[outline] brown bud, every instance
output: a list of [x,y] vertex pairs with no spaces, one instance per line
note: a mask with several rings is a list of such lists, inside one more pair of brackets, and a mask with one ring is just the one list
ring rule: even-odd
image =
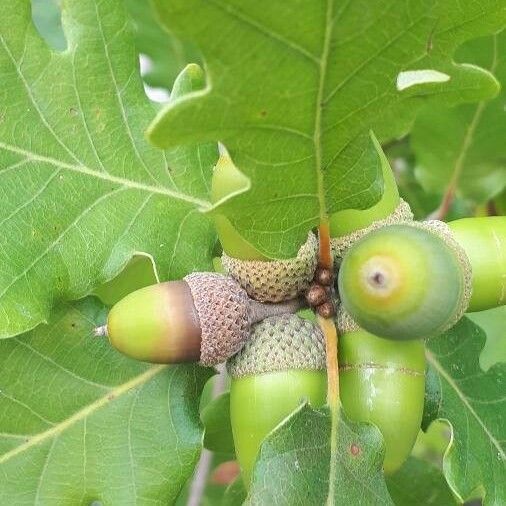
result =
[[333,280],[333,271],[330,269],[325,268],[321,266],[317,268],[314,276],[314,280],[321,285],[325,286],[329,286],[332,284]]
[[334,316],[335,314],[335,309],[333,303],[329,301],[327,301],[317,307],[316,310],[318,314],[324,318],[330,318]]
[[308,303],[311,307],[315,307],[320,305],[328,300],[328,294],[326,289],[322,286],[318,284],[313,284],[309,289],[306,294],[306,299]]

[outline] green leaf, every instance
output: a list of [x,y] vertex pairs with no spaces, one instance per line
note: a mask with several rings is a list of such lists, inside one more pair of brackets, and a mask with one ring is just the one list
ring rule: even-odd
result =
[[479,3],[472,0],[408,0],[335,2],[331,0],[294,0],[287,2],[212,0],[154,0],[162,21],[173,32],[196,43],[203,54],[207,78],[207,88],[171,104],[161,112],[149,130],[150,140],[163,147],[205,140],[219,140],[224,143],[237,166],[251,181],[251,190],[220,203],[220,207],[245,238],[268,256],[293,256],[309,230],[326,214],[346,208],[367,208],[380,197],[379,168],[364,161],[372,153],[367,132],[372,128],[381,142],[406,133],[421,105],[437,106],[481,99],[497,93],[497,83],[490,74],[476,67],[454,64],[450,56],[465,39],[496,31],[506,20],[505,0],[487,0]]
[[198,411],[199,394],[212,371],[195,366],[179,366],[149,365],[127,359],[118,353],[104,340],[93,337],[93,329],[105,320],[105,308],[94,299],[89,298],[73,305],[61,305],[48,326],[42,326],[28,334],[0,342],[0,367],[2,371],[0,404],[0,503],[17,505],[49,504],[70,505],[98,501],[104,504],[167,504],[173,502],[195,466],[201,448],[203,433]]
[[94,294],[105,304],[109,306],[113,305],[130,293],[139,289],[156,283],[157,281],[152,262],[147,256],[135,255],[130,261],[124,269],[114,278],[108,282],[96,288]]
[[457,503],[451,492],[441,472],[438,468],[427,462],[411,456],[402,467],[397,472],[392,475],[388,476],[386,480],[388,489],[396,506],[412,506],[416,504],[418,506],[449,506]]
[[61,0],[32,0],[32,14],[34,23],[36,27],[41,34],[50,45],[54,49],[61,51],[65,50],[67,45],[61,24],[61,10],[60,8]]
[[241,476],[240,476],[226,489],[221,506],[239,506],[243,504],[246,499],[247,495]]
[[386,488],[381,469],[384,453],[382,438],[377,428],[371,425],[350,423],[341,411],[337,433],[337,441],[336,448],[331,450],[330,436],[331,430],[331,420],[329,408],[313,410],[306,403],[269,435],[262,445],[258,459],[253,472],[251,487],[246,505],[290,505],[299,504],[320,506],[324,504],[376,505],[393,504]]
[[[392,143],[386,146],[386,153],[388,157],[395,174],[400,196],[409,204],[416,220],[424,220],[438,208],[441,202],[441,194],[432,192],[426,192],[415,176],[415,164],[414,155],[410,147],[408,138],[405,138],[401,141]],[[475,210],[469,203],[460,198],[455,198],[452,203],[445,219],[449,221],[473,215]]]
[[[55,300],[75,299],[87,294],[96,286],[114,277],[138,251],[152,256],[161,279],[181,277],[189,271],[210,269],[215,235],[211,223],[199,214],[198,209],[205,208],[212,168],[218,156],[216,144],[177,148],[164,152],[150,147],[143,138],[143,132],[155,110],[145,96],[138,72],[138,60],[125,13],[120,0],[67,0],[63,9],[63,24],[69,47],[64,53],[53,53],[32,25],[29,0],[0,0],[0,74],[3,84],[0,90],[0,172],[2,193],[0,215],[0,337],[7,337],[30,329],[47,319]],[[175,97],[199,88],[203,80],[197,67],[188,67],[175,87]]]
[[234,454],[235,450],[230,419],[230,393],[226,392],[213,400],[202,410],[201,418],[205,428],[204,446],[211,451],[230,454]]
[[486,343],[480,356],[480,364],[483,369],[487,370],[496,363],[502,362],[506,362],[506,306],[499,307],[485,311],[467,314],[468,318],[474,323],[483,329],[486,334]]
[[506,127],[506,117],[504,113],[506,74],[506,30],[500,34],[467,42],[456,54],[460,60],[483,66],[495,74],[503,86],[501,92],[495,99],[471,105],[462,105],[449,110],[443,107],[424,110],[417,120],[412,133],[411,141],[417,160],[416,176],[426,190],[441,193],[448,185],[460,195],[480,203],[485,202],[499,193],[506,187],[506,149],[503,138]]
[[150,69],[143,77],[147,84],[156,87],[161,87],[171,90],[176,77],[188,63],[200,63],[200,57],[196,49],[187,42],[182,42],[166,30],[162,28],[157,19],[153,8],[149,0],[124,0],[135,27],[135,40],[138,51],[149,57],[152,65]]
[[480,491],[484,497],[484,505],[506,504],[506,456],[505,452],[506,432],[506,397],[504,397],[506,374],[506,363],[497,364],[484,373],[479,367],[479,356],[485,342],[485,333],[468,319],[464,317],[452,330],[427,342],[427,357],[429,365],[428,387],[432,392],[430,407],[426,410],[425,421],[437,419],[446,420],[451,425],[452,433],[451,443],[444,456],[443,467],[446,480],[455,494],[462,502]]

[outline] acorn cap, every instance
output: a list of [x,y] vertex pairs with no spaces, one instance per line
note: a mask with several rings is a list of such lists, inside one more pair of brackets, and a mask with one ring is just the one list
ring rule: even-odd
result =
[[399,204],[393,212],[385,218],[374,222],[372,224],[365,228],[357,230],[349,234],[336,238],[331,238],[331,245],[335,260],[343,257],[346,253],[353,245],[357,241],[372,231],[383,227],[389,225],[408,222],[412,222],[414,217],[409,204],[401,198]]
[[246,293],[234,279],[218,273],[194,273],[187,275],[184,279],[189,286],[200,323],[201,333],[200,365],[208,366],[215,365],[221,363],[239,351],[248,337],[250,325],[250,302]]
[[326,366],[326,357],[324,337],[318,325],[308,320],[303,319],[294,314],[285,314],[285,315],[268,318],[253,326],[249,339],[240,352],[227,362],[227,369],[232,378],[289,370],[324,370]]
[[360,327],[346,310],[342,304],[338,304],[337,307],[335,319],[336,328],[339,334],[342,335],[354,332],[360,331],[362,329]]
[[295,298],[299,294],[305,291],[309,286],[313,278],[317,263],[317,256],[318,242],[315,235],[310,231],[307,241],[299,250],[297,257],[285,260],[272,260],[268,261],[256,260],[242,260],[231,257],[223,252],[222,259],[223,267],[246,291],[251,298],[263,302],[279,302]]

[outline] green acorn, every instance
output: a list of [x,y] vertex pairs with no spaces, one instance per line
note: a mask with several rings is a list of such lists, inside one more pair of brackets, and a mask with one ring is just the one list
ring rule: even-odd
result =
[[228,361],[227,366],[231,378],[230,401],[231,422],[237,458],[240,464],[245,486],[249,486],[252,471],[261,444],[265,437],[304,401],[308,400],[313,406],[318,407],[325,403],[327,386],[325,349],[324,338],[318,326],[314,323],[294,315],[283,315],[269,318],[253,326],[250,339],[238,354]]
[[388,474],[397,470],[404,462],[410,454],[420,429],[424,405],[425,379],[425,357],[423,341],[415,340],[398,342],[379,338],[357,327],[344,332],[340,337],[339,344],[340,396],[345,412],[354,421],[372,423],[378,427],[384,439],[385,445],[384,471]]
[[219,364],[237,352],[241,348],[248,337],[251,325],[269,316],[297,311],[301,303],[297,300],[282,304],[264,304],[251,300],[237,282],[228,276],[215,273],[192,273],[180,281],[172,281],[149,286],[133,292],[113,306],[108,316],[107,326],[97,329],[97,334],[107,334],[111,344],[122,353],[138,360],[157,363],[173,363],[197,361],[206,366]]
[[465,218],[448,223],[455,239],[464,249],[472,267],[472,294],[468,308],[470,312],[484,310],[506,304],[506,216],[495,216],[491,217]]
[[[222,264],[226,272],[240,283],[252,299],[264,302],[279,302],[297,297],[307,290],[313,278],[317,263],[317,255],[318,243],[315,235],[310,231],[307,241],[300,248],[296,257],[284,260],[276,260],[268,259],[242,237],[225,216],[217,214],[214,219],[219,238],[223,248]],[[244,176],[235,166],[227,155],[222,155],[214,169],[211,195],[214,203],[228,195],[244,188],[247,183]]]
[[364,329],[380,337],[403,340],[429,337],[440,334],[455,324],[466,310],[471,293],[471,269],[466,254],[452,237],[445,224],[441,222],[418,223],[391,225],[371,232],[353,245],[345,256],[340,268],[338,281],[340,297],[345,308],[356,322]]

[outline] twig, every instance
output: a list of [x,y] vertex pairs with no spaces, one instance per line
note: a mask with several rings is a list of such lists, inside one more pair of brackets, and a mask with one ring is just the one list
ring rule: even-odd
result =
[[[199,462],[197,466],[191,486],[187,503],[187,506],[200,506],[204,493],[211,468],[213,455],[211,451],[203,449]],[[225,369],[221,367],[219,373],[214,382],[211,397],[214,399],[224,392],[226,384],[226,377],[227,377]]]

